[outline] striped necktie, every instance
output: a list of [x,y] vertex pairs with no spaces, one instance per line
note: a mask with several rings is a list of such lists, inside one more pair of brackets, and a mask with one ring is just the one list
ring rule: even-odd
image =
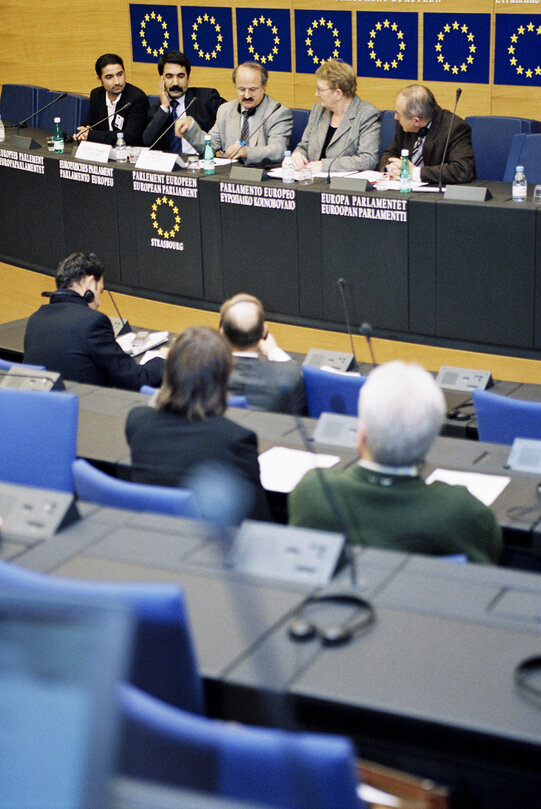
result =
[[249,120],[250,110],[242,110],[241,114],[243,118],[240,136],[240,142],[248,145],[250,133],[249,124]]
[[418,136],[413,149],[411,157],[411,161],[414,166],[422,167],[424,165],[423,158],[423,154],[424,136]]
[[[169,151],[178,153],[182,151],[182,138],[178,138],[175,134],[173,125],[169,133]],[[170,101],[170,113],[172,121],[176,121],[177,117],[177,110],[179,103],[175,98]]]

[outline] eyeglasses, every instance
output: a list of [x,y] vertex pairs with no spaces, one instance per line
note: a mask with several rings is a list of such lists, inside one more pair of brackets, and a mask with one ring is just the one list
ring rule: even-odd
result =
[[320,95],[327,92],[334,92],[334,88],[322,88],[318,86],[316,88],[316,94]]

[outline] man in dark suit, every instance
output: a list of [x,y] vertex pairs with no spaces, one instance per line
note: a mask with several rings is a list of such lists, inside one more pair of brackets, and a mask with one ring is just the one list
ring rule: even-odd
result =
[[24,339],[24,362],[44,366],[49,370],[59,372],[64,379],[85,383],[137,390],[143,385],[160,386],[164,364],[163,358],[157,357],[142,365],[138,365],[135,360],[122,350],[116,341],[110,319],[98,311],[101,293],[104,287],[104,265],[92,254],[73,253],[66,258],[58,265],[56,279],[57,291],[52,294],[49,304],[44,305],[29,318]]
[[[163,54],[158,61],[160,103],[152,107],[150,112],[152,117],[143,134],[143,142],[145,146],[152,146],[156,141],[176,119],[185,116],[187,108],[203,130],[207,131],[214,125],[218,108],[225,101],[214,88],[189,88],[191,64],[187,56],[178,50],[173,50]],[[195,149],[184,139],[176,137],[172,127],[156,144],[156,148],[165,151],[195,153]]]
[[101,86],[91,91],[89,111],[84,126],[80,126],[73,137],[78,140],[87,140],[115,145],[118,133],[122,131],[127,145],[140,146],[148,117],[149,104],[147,95],[140,89],[126,82],[123,60],[117,54],[104,54],[97,59],[95,67],[96,74]]
[[[388,171],[392,180],[399,180],[402,149],[409,149],[410,165],[412,181],[439,184],[441,163],[452,117],[452,113],[439,107],[432,92],[422,85],[410,85],[399,93],[396,100],[395,111],[396,126],[395,137],[384,153],[379,164],[379,171]],[[455,116],[452,127],[442,172],[442,184],[468,183],[476,178],[475,161],[471,137],[471,127],[462,119]]]
[[[246,396],[249,409],[290,413],[302,413],[305,407],[304,385],[299,367],[291,357],[277,345],[275,338],[269,333],[265,320],[262,302],[254,296],[243,293],[235,296],[225,302],[220,309],[220,330],[230,344],[234,359],[234,367],[229,379],[228,390],[229,394]],[[265,358],[260,360],[258,349]]]

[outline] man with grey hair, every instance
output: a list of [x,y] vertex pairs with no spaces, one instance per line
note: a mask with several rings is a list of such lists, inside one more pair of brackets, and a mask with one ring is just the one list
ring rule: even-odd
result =
[[[409,151],[411,180],[439,184],[440,169],[448,133],[451,125],[452,113],[439,107],[434,96],[430,90],[422,85],[413,84],[401,91],[396,98],[395,109],[396,130],[394,138],[380,159],[379,171],[388,171],[391,179],[399,179],[402,148]],[[470,126],[462,119],[455,116],[452,127],[442,172],[442,184],[468,183],[476,178],[475,161],[472,143]]]
[[[278,163],[282,161],[284,151],[288,148],[293,125],[292,111],[266,94],[268,72],[264,65],[254,62],[246,62],[239,65],[233,72],[233,82],[235,86],[237,98],[220,106],[217,112],[216,122],[209,132],[214,152],[219,152],[228,158],[241,160],[247,165]],[[192,116],[177,119],[175,126],[175,136],[185,138],[196,150],[199,154],[203,154],[206,134],[199,126]]]
[[438,555],[463,554],[471,561],[496,564],[502,551],[501,531],[492,511],[469,493],[465,487],[436,482],[428,485],[421,479],[418,469],[440,429],[445,410],[444,396],[431,375],[419,366],[396,361],[374,368],[360,391],[357,447],[361,460],[345,470],[311,470],[301,481],[289,497],[289,522],[293,525],[336,531],[347,530],[349,540],[358,544],[401,551]]

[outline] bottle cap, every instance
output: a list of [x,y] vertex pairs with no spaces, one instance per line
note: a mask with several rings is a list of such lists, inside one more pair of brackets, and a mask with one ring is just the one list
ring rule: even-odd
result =
[[409,150],[407,149],[402,149],[401,152],[401,156],[404,157],[404,156],[409,157]]
[[517,165],[516,168],[516,173],[523,173],[524,171],[524,166],[520,165]]
[[289,150],[285,150],[284,155],[285,156],[289,156],[291,155],[291,151]]
[[54,123],[60,123],[60,117],[55,117],[54,119]]

